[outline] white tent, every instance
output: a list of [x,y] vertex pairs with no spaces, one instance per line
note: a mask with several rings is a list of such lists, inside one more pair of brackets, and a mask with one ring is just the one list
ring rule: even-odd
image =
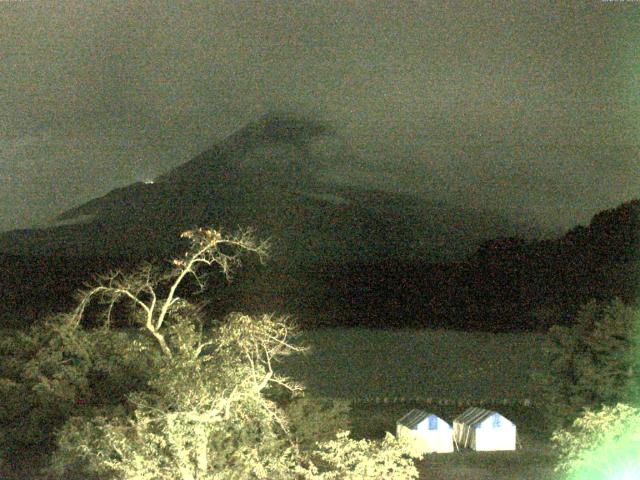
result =
[[516,425],[497,412],[476,407],[472,407],[454,419],[453,426],[453,435],[458,446],[469,448],[478,451],[516,450]]
[[422,410],[413,409],[397,421],[397,427],[396,431],[398,440],[405,444],[412,456],[421,457],[426,453],[437,452],[453,452],[453,446],[452,427],[445,421],[440,418],[436,415]]

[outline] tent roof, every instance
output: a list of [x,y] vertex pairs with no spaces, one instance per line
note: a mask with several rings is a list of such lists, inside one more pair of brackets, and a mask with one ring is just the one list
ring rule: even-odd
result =
[[418,409],[413,409],[406,414],[397,421],[397,424],[405,426],[411,429],[415,428],[422,422],[426,419],[435,414]]
[[476,407],[469,408],[460,415],[454,419],[454,422],[463,423],[471,425],[476,425],[481,423],[488,418],[496,414],[504,418],[502,415],[497,412],[488,410],[482,408]]

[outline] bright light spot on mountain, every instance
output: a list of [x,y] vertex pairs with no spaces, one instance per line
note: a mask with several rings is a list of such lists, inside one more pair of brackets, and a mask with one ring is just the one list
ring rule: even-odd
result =
[[144,182],[146,184],[152,184],[155,182],[151,179],[145,179]]

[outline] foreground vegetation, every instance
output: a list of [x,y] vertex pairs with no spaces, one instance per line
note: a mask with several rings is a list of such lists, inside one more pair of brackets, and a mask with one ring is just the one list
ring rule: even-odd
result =
[[[25,331],[3,331],[0,352],[3,361],[0,370],[0,467],[4,470],[35,451],[46,452],[42,466],[33,478],[153,479],[295,479],[300,480],[449,478],[453,470],[462,478],[549,478],[595,471],[591,462],[622,439],[636,442],[640,416],[634,406],[615,402],[634,403],[638,392],[637,307],[620,302],[590,303],[581,308],[572,327],[553,327],[549,336],[416,331],[322,330],[302,334],[287,317],[234,313],[212,322],[199,306],[180,294],[189,282],[191,290],[202,290],[213,266],[228,278],[248,251],[263,259],[267,249],[245,232],[225,237],[215,230],[199,229],[184,233],[189,248],[166,269],[146,264],[129,273],[118,271],[99,277],[79,293],[77,307],[69,313],[55,315]],[[472,403],[499,410],[518,425],[521,448],[515,452],[445,454],[414,461],[392,435],[396,420],[411,407],[429,408],[450,421]],[[307,343],[313,348],[310,356],[303,356]],[[310,396],[304,396],[304,383],[309,385]],[[612,473],[608,462],[603,474]],[[534,369],[534,377],[522,374]]]
[[[51,447],[51,454],[42,475],[49,478],[152,479],[285,479],[316,480],[380,478],[416,479],[418,474],[413,462],[391,434],[380,440],[355,440],[329,423],[315,423],[324,419],[322,408],[311,405],[311,425],[306,415],[294,414],[303,387],[274,371],[273,365],[284,357],[304,350],[296,342],[296,327],[285,318],[266,315],[256,317],[235,313],[218,323],[207,323],[196,306],[176,294],[186,277],[203,287],[206,273],[200,267],[217,266],[227,277],[246,250],[264,257],[267,248],[245,233],[226,238],[215,230],[201,229],[184,233],[190,244],[184,256],[173,261],[173,268],[164,272],[148,264],[129,274],[117,272],[101,277],[80,294],[78,307],[69,314],[59,315],[27,332],[6,338],[1,349],[7,366],[2,373],[2,395],[7,401],[2,412],[2,460],[6,463],[23,448]],[[325,419],[341,420],[340,414],[330,407]],[[91,305],[98,303],[95,319],[88,318]]]

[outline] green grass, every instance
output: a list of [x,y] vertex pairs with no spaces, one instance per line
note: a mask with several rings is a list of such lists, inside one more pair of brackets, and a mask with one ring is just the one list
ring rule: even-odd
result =
[[543,444],[529,446],[512,452],[481,452],[465,451],[446,454],[435,454],[429,455],[417,464],[421,479],[428,480],[561,480],[560,476],[553,471],[554,458],[548,446]]
[[546,337],[542,334],[521,333],[511,334],[474,333],[439,330],[374,330],[359,328],[334,328],[305,331],[301,339],[312,348],[308,355],[289,358],[281,367],[282,372],[304,382],[311,394],[349,398],[403,397],[438,400],[498,401],[506,398],[523,400],[535,396],[535,387],[529,379],[529,372],[541,366],[541,356]]

